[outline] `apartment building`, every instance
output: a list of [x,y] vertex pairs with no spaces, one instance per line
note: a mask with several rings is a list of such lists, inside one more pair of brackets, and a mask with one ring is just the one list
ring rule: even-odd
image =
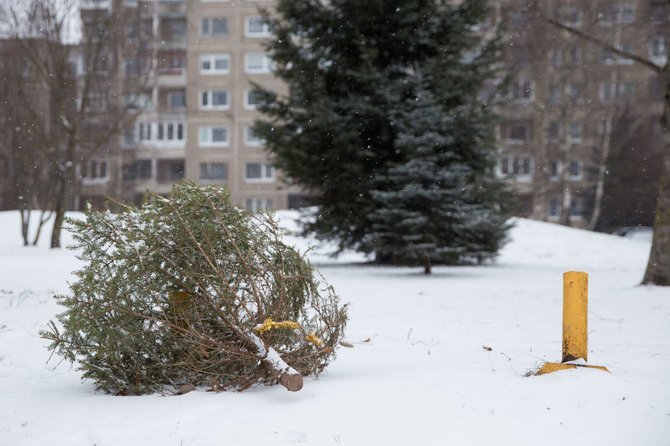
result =
[[[653,161],[659,154],[660,141],[661,83],[651,72],[633,62],[548,25],[545,18],[553,18],[663,65],[667,59],[668,18],[666,2],[655,0],[553,0],[530,2],[523,0],[491,0],[491,19],[480,28],[485,32],[505,22],[504,62],[513,74],[507,105],[500,110],[502,119],[497,129],[500,152],[499,174],[509,176],[516,186],[520,215],[582,227],[592,226],[594,209],[601,209],[607,200],[603,190],[614,154],[635,154],[630,161],[652,160],[647,173],[648,183],[655,183]],[[137,78],[146,85],[142,93],[125,94],[124,102],[138,106],[134,121],[119,139],[117,151],[111,148],[102,156],[91,157],[83,168],[79,207],[86,201],[100,202],[105,194],[138,202],[147,189],[167,195],[176,179],[185,178],[205,184],[224,184],[230,189],[234,203],[252,210],[268,207],[285,208],[289,203],[289,192],[249,126],[257,116],[252,82],[282,92],[286,87],[272,75],[272,61],[263,53],[263,40],[271,34],[260,18],[258,7],[272,7],[272,0],[113,0],[114,5],[125,8],[126,20],[122,49],[114,54],[124,60],[118,73],[126,83]],[[86,0],[81,7],[83,21],[97,9],[113,6],[99,0]],[[631,210],[644,199],[642,192],[630,197]]]
[[111,147],[101,156],[93,156],[83,166],[79,206],[88,201],[98,204],[107,194],[129,201],[140,202],[146,190],[167,195],[176,180],[184,178],[206,184],[227,185],[234,203],[253,211],[265,208],[287,208],[288,192],[264,151],[262,140],[255,135],[250,127],[257,115],[252,88],[254,82],[281,93],[283,84],[273,76],[271,61],[263,51],[263,42],[271,33],[261,19],[258,6],[271,6],[272,1],[254,0],[229,1],[195,0],[117,0],[113,2],[88,1],[82,3],[81,12],[84,27],[95,24],[95,15],[110,8],[122,8],[125,19],[122,49],[109,56],[121,58],[120,69],[113,75],[123,79],[124,84],[143,85],[140,90],[124,92],[122,102],[137,109],[118,139],[118,148]]
[[[593,227],[594,211],[611,197],[603,197],[601,183],[612,180],[608,174],[614,154],[623,159],[633,156],[629,161],[642,163],[659,157],[662,145],[659,119],[662,109],[661,83],[655,74],[632,61],[547,24],[548,17],[597,37],[622,49],[652,60],[661,66],[667,62],[668,17],[667,2],[648,0],[602,1],[567,0],[550,0],[539,2],[505,0],[494,2],[490,25],[505,21],[505,64],[512,69],[513,78],[508,95],[509,102],[501,111],[503,119],[497,131],[501,155],[499,174],[512,177],[520,200],[519,214],[540,220],[553,221],[580,227]],[[646,175],[653,192],[656,182],[653,162],[647,171],[641,166],[638,176]],[[648,200],[646,206],[653,208],[655,193],[638,193],[631,200],[638,202]],[[622,207],[634,207],[641,203],[613,204]]]

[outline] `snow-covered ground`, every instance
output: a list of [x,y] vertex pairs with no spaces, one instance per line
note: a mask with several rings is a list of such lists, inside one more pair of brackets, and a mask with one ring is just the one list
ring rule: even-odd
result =
[[[561,445],[568,444],[665,446],[670,444],[670,288],[639,286],[649,251],[649,238],[620,238],[518,219],[511,240],[495,264],[481,267],[436,267],[432,276],[424,276],[421,269],[379,267],[360,264],[360,257],[352,254],[339,261],[329,260],[320,247],[312,255],[320,270],[345,302],[351,302],[347,336],[355,348],[342,348],[337,358],[318,380],[306,379],[303,390],[293,394],[280,387],[257,387],[242,393],[212,393],[197,391],[181,396],[117,397],[94,392],[91,382],[81,382],[79,373],[54,359],[47,364],[48,353],[37,332],[60,310],[50,296],[67,290],[66,282],[78,264],[71,251],[20,247],[17,213],[0,213],[0,446],[65,445],[69,446],[224,445],[342,444],[351,445]],[[569,370],[536,377],[525,376],[545,361],[561,360],[562,272],[581,269],[589,273],[589,364],[606,365],[612,374],[592,369]],[[306,241],[293,237],[293,241],[303,248]]]

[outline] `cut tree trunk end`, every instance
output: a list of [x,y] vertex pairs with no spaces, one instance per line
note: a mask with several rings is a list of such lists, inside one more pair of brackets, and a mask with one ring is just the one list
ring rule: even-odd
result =
[[264,361],[264,363],[272,382],[277,382],[283,386],[288,390],[294,392],[301,390],[303,386],[303,378],[301,374],[289,366],[282,360],[280,360],[283,365],[271,358],[275,355],[269,355]]
[[284,386],[287,390],[292,391],[298,391],[302,389],[303,385],[303,377],[298,373],[294,371],[294,373],[290,373],[286,372],[282,373],[279,380],[280,384]]
[[256,345],[260,351],[265,352],[264,356],[262,360],[272,380],[278,382],[290,391],[298,391],[302,389],[303,385],[303,378],[301,374],[286,363],[275,349],[271,347],[267,347],[267,351],[261,340],[254,335],[252,335]]

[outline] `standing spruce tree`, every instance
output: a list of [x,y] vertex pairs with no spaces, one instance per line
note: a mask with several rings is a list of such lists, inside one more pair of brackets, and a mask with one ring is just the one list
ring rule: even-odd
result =
[[426,274],[430,273],[432,264],[448,264],[481,261],[494,255],[503,244],[508,226],[506,216],[499,211],[498,203],[505,201],[506,188],[500,187],[500,180],[490,174],[494,162],[489,122],[482,113],[475,113],[466,105],[447,115],[440,104],[439,97],[430,90],[431,81],[417,72],[416,98],[407,97],[403,116],[399,117],[397,144],[401,151],[412,154],[408,161],[387,169],[383,190],[372,190],[372,196],[376,209],[371,215],[373,231],[368,243],[375,252],[393,263],[422,265]]
[[275,74],[286,82],[290,93],[285,97],[256,86],[265,120],[256,121],[255,130],[263,137],[277,167],[303,189],[316,210],[305,229],[321,238],[338,240],[341,249],[352,248],[375,254],[379,261],[409,264],[452,263],[495,254],[507,228],[498,200],[505,198],[504,183],[495,179],[491,112],[476,99],[495,74],[498,39],[485,39],[473,30],[488,15],[486,0],[467,0],[456,6],[442,0],[301,1],[279,0],[274,14],[265,14],[275,34],[267,49],[275,63]]

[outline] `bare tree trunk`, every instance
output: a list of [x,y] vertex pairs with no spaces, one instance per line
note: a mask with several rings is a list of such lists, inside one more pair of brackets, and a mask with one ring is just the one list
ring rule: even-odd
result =
[[570,188],[567,184],[567,182],[563,182],[561,189],[561,208],[559,224],[566,226],[570,226],[570,211],[572,200],[572,196]]
[[665,87],[665,99],[661,123],[664,130],[663,135],[664,144],[663,161],[654,226],[652,245],[649,260],[642,284],[652,284],[664,286],[670,286],[670,129],[670,64],[666,63],[662,74]]
[[50,248],[61,248],[61,233],[65,217],[65,213],[67,209],[67,204],[69,199],[70,193],[69,191],[70,187],[67,182],[60,178],[59,193],[56,197],[56,203],[54,213],[55,215],[53,227],[51,235],[51,239]]
[[44,225],[51,217],[53,213],[52,211],[42,210],[40,216],[38,225],[32,244],[34,246],[36,246],[39,240],[40,234],[41,236],[41,231]]
[[65,160],[59,168],[58,175],[56,179],[56,188],[54,213],[55,215],[51,238],[50,248],[61,248],[61,234],[63,225],[71,194],[73,178],[73,161],[75,149],[74,133],[70,133],[71,140],[66,150]]
[[602,148],[599,161],[598,176],[596,183],[596,187],[594,199],[593,210],[587,229],[593,231],[596,229],[599,219],[601,214],[605,180],[607,173],[610,152],[612,142],[611,140],[612,124],[614,117],[613,111],[606,116],[604,124],[604,130]]
[[26,208],[22,201],[19,205],[19,210],[21,222],[21,232],[24,246],[28,246],[29,242],[29,233],[28,235],[31,213],[31,208]]
[[570,208],[572,200],[572,194],[568,179],[570,172],[571,150],[571,144],[568,137],[569,123],[567,120],[567,114],[565,109],[563,109],[561,115],[562,119],[560,125],[567,127],[561,129],[559,135],[561,139],[561,146],[559,150],[562,169],[560,173],[561,208],[560,211],[559,224],[566,226],[570,226]]

